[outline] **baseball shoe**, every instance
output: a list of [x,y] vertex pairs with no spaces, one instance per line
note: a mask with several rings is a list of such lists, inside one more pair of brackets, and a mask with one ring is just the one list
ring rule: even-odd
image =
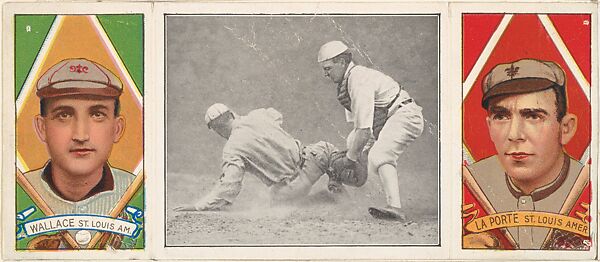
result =
[[370,207],[368,210],[369,212],[374,218],[388,220],[402,221],[406,221],[406,216],[400,209],[400,208],[393,207],[388,205],[389,206],[383,207],[385,208]]

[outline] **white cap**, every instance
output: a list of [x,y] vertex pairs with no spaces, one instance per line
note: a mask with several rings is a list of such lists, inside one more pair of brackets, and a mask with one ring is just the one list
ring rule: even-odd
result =
[[340,54],[348,50],[348,48],[343,42],[339,41],[335,40],[337,41],[331,41],[322,45],[318,53],[318,57],[317,60],[319,63],[335,57]]
[[230,109],[225,105],[221,103],[215,103],[208,108],[205,115],[205,121],[207,125],[213,120],[217,118],[226,112],[230,111]]

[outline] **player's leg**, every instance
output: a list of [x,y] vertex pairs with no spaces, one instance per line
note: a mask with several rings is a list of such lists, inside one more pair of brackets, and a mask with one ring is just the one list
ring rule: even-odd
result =
[[286,182],[279,183],[271,186],[270,191],[271,199],[277,202],[288,201],[296,200],[307,195],[310,191],[312,184],[310,179],[305,175],[299,174],[294,180]]
[[[376,142],[369,152],[368,165],[369,176],[379,176],[386,198],[387,207],[373,207],[369,208],[369,213],[377,218],[396,219],[404,220],[405,218],[404,214],[400,211],[401,205],[401,200],[399,188],[399,181],[396,166],[396,160],[395,156],[392,156],[392,151],[384,144],[386,140],[384,139]],[[382,138],[380,134],[380,139]]]
[[403,215],[400,210],[401,206],[401,202],[398,178],[398,173],[396,167],[396,161],[412,141],[421,135],[423,128],[423,120],[420,107],[416,105],[412,108],[407,108],[397,112],[389,118],[380,134],[379,138],[370,150],[368,158],[368,169],[370,175],[379,175],[386,197],[387,206],[382,208],[370,208],[369,211],[373,216],[378,218],[399,219],[403,219]]
[[293,180],[281,185],[275,185],[271,187],[272,199],[283,201],[296,199],[305,196],[309,193],[312,186],[319,180],[321,176],[327,172],[329,162],[329,158],[333,152],[337,151],[337,149],[334,145],[322,141],[317,143],[308,145],[302,150],[304,161],[300,167],[298,176]]

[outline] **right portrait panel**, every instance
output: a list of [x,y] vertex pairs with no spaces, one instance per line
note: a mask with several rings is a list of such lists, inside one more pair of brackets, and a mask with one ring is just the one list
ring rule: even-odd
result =
[[463,145],[462,192],[462,249],[579,250],[590,250],[593,246],[590,230],[590,222],[596,219],[589,216],[592,197],[590,180],[591,122],[590,84],[592,80],[591,46],[592,18],[591,14],[493,14],[470,13],[462,15],[462,60],[463,110],[462,115]]

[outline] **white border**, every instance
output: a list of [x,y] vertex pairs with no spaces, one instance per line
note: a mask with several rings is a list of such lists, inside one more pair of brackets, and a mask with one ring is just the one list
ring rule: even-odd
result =
[[[144,57],[144,90],[152,90],[152,63],[150,39],[151,34],[149,25],[153,24],[151,14],[151,4],[145,3],[116,3],[111,4],[99,3],[8,3],[3,5],[3,24],[2,28],[3,36],[3,85],[2,98],[7,100],[2,102],[2,175],[2,207],[2,223],[3,227],[2,242],[2,259],[74,259],[78,260],[85,259],[149,259],[152,240],[148,233],[145,233],[146,248],[142,250],[116,250],[111,252],[94,250],[62,251],[15,251],[15,235],[11,229],[15,228],[14,208],[15,202],[15,178],[14,174],[15,170],[15,146],[14,142],[15,132],[14,123],[15,119],[14,94],[14,31],[14,14],[72,14],[87,15],[91,13],[96,14],[118,14],[139,13],[144,15],[144,34],[145,38],[144,45],[145,52]],[[146,179],[145,203],[146,209],[150,206],[148,180],[148,175]],[[151,229],[153,221],[151,217],[145,216],[145,230]],[[144,157],[151,156],[147,148],[144,149]],[[145,141],[152,141],[146,136]]]
[[[451,258],[456,259],[466,259],[535,260],[554,260],[595,259],[599,244],[597,235],[598,221],[597,183],[598,165],[593,163],[598,163],[598,59],[597,44],[598,8],[596,4],[582,3],[528,4],[521,3],[498,4],[451,3],[450,7],[452,30],[452,43],[457,43],[458,46],[454,48],[452,55],[452,78],[450,86],[462,87],[462,13],[535,13],[539,14],[568,13],[590,13],[592,18],[591,28],[592,36],[591,68],[592,72],[591,93],[590,97],[592,106],[592,125],[591,156],[593,164],[591,168],[590,178],[592,185],[592,203],[591,214],[597,214],[592,219],[591,232],[594,245],[590,251],[560,251],[528,250],[501,251],[481,250],[462,250],[461,245],[462,228],[461,209],[461,197],[455,197],[453,207],[452,221],[453,227],[452,237]],[[460,166],[456,166],[452,168],[455,170],[453,185],[454,196],[460,196],[462,188]],[[453,115],[453,123],[461,123],[462,114]],[[462,140],[454,149],[456,150],[455,155],[462,155],[462,152],[458,152],[462,147]],[[456,106],[462,107],[462,99]],[[467,92],[468,88],[464,87],[463,92]],[[465,83],[471,83],[468,77]],[[574,68],[570,63],[569,70]],[[456,164],[461,161],[451,161]]]
[[[152,211],[152,216],[158,218],[159,222],[152,235],[157,242],[155,248],[157,259],[242,259],[246,260],[259,259],[360,259],[364,260],[403,259],[443,259],[449,257],[449,229],[448,225],[441,221],[440,231],[441,235],[440,246],[407,247],[399,246],[381,247],[357,246],[342,247],[336,246],[312,247],[275,247],[271,246],[257,247],[165,247],[164,226],[164,201],[160,201]],[[238,3],[161,3],[155,5],[156,29],[156,67],[158,88],[157,97],[152,97],[152,101],[164,101],[164,42],[164,14],[211,14],[215,13],[242,14],[262,13],[283,14],[297,13],[306,14],[333,13],[356,14],[409,14],[413,13],[426,14],[440,14],[440,47],[442,54],[447,55],[450,50],[447,41],[448,24],[447,5],[443,3],[418,4],[396,3],[372,3],[367,5],[363,3],[288,3],[284,4],[266,3],[254,3],[250,4]],[[164,170],[164,136],[154,136],[156,142],[152,146],[158,159],[153,162],[156,166],[147,168],[154,170]],[[444,220],[448,220],[450,198],[448,188],[442,187],[440,207],[441,211],[440,217]],[[440,56],[441,83],[447,82],[446,56]],[[445,121],[448,111],[443,105],[439,105],[441,112],[439,118],[441,122],[440,130],[448,126],[449,122]],[[153,130],[164,130],[164,115],[162,119],[155,118],[147,120],[152,122]],[[446,172],[450,166],[441,160],[441,185],[448,184]],[[440,89],[441,97],[450,95],[441,85]],[[151,109],[164,112],[164,103]],[[164,195],[164,186],[155,190],[158,195]],[[446,147],[442,144],[440,156],[445,155]],[[146,112],[150,115],[159,115],[159,111]],[[442,139],[447,139],[442,133]]]

